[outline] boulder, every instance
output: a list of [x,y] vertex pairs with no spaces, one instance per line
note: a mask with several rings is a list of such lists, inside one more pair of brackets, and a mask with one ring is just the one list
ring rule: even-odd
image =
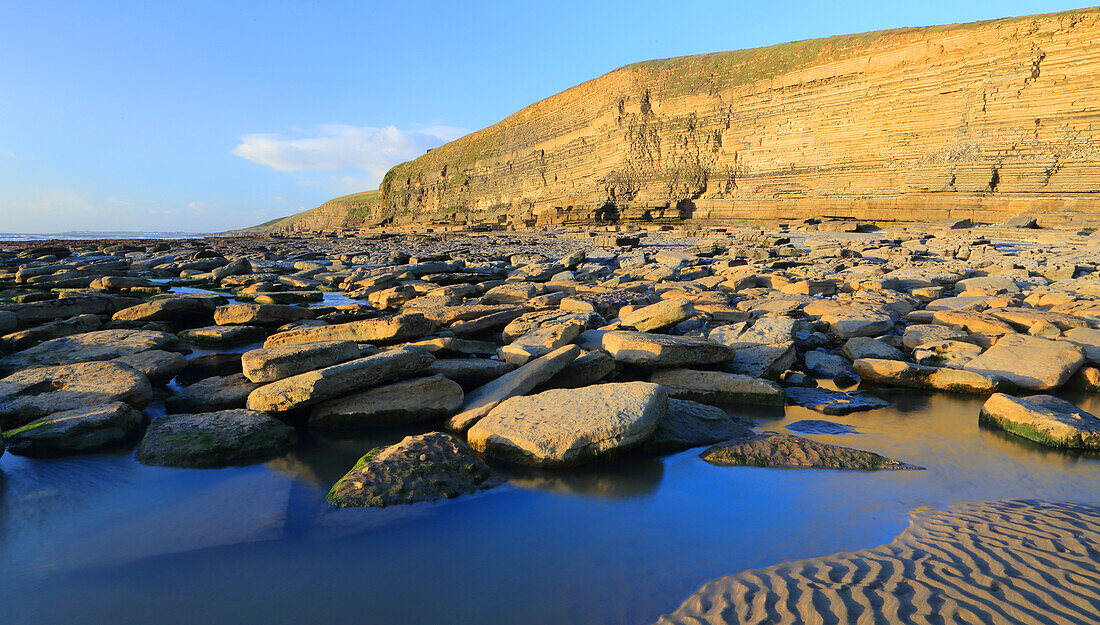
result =
[[1023,389],[1032,390],[1054,389],[1063,385],[1085,361],[1085,351],[1074,344],[1018,334],[1010,334],[1001,338],[990,348],[963,366],[965,370],[1003,378]]
[[963,330],[949,327],[944,325],[928,324],[914,324],[907,327],[902,337],[903,345],[910,349],[914,349],[923,344],[940,341],[966,341],[970,334]]
[[121,307],[128,306],[141,300],[104,295],[75,295],[73,296],[1,307],[0,310],[11,312],[17,316],[19,326],[27,327],[58,319],[62,319],[87,314],[103,315],[115,313]]
[[883,385],[943,391],[968,394],[988,394],[1003,390],[1011,386],[1006,380],[992,375],[957,369],[929,367],[900,361],[875,359],[860,359],[853,362],[854,368],[864,381]]
[[160,386],[166,384],[184,369],[188,363],[186,357],[179,353],[160,350],[150,350],[116,358],[108,362],[111,362],[128,366],[144,374],[149,380],[151,384]]
[[662,369],[650,374],[648,380],[664,387],[672,398],[690,400],[717,406],[744,404],[753,405],[782,406],[785,400],[784,390],[775,383],[743,375],[712,371],[703,371],[688,369]]
[[858,433],[858,430],[853,426],[822,420],[809,419],[797,421],[785,426],[787,430],[801,434],[838,436],[839,435]]
[[993,335],[1014,334],[1015,330],[1012,326],[998,318],[988,314],[965,310],[940,310],[933,313],[933,323],[958,330],[974,333]]
[[248,396],[247,407],[252,410],[282,412],[317,403],[356,391],[360,391],[389,381],[413,375],[425,370],[433,363],[434,357],[423,351],[402,348],[288,377],[257,388]]
[[668,399],[668,412],[660,422],[655,432],[642,446],[643,451],[654,453],[670,453],[722,441],[752,436],[754,423],[748,419],[730,415],[720,408],[688,400]]
[[402,425],[453,414],[462,404],[464,396],[462,389],[457,383],[441,375],[425,377],[402,381],[320,403],[311,408],[308,423],[310,427],[342,429],[364,429]]
[[1096,330],[1082,327],[1067,329],[1063,335],[1063,340],[1071,343],[1084,350],[1086,359],[1089,363],[1100,364],[1100,330]]
[[674,298],[639,308],[622,316],[620,320],[623,326],[630,327],[642,332],[649,332],[666,328],[673,326],[695,315],[695,310],[690,300],[683,298]]
[[903,360],[907,359],[905,353],[881,340],[868,337],[854,337],[847,340],[841,350],[842,354],[851,361],[864,358]]
[[894,326],[894,319],[888,314],[872,307],[853,304],[834,309],[821,315],[820,320],[828,324],[830,332],[839,338],[846,339],[858,336],[878,336],[890,332]]
[[983,351],[981,347],[972,343],[952,340],[944,340],[925,343],[913,350],[913,358],[916,363],[922,365],[960,369],[964,368],[972,359],[980,355]]
[[532,359],[546,354],[565,345],[572,343],[586,326],[581,320],[571,320],[567,322],[550,325],[534,329],[519,337],[509,344],[500,349],[500,356],[504,361],[517,366],[523,365]]
[[4,310],[0,310],[0,334],[7,334],[16,331],[19,325],[19,316],[14,312]]
[[852,367],[851,363],[845,357],[816,350],[807,352],[804,355],[807,372],[816,378],[830,379],[840,386],[850,386],[856,384],[860,381],[859,376]]
[[185,413],[212,412],[244,407],[250,393],[259,386],[238,373],[227,376],[208,377],[185,388],[178,393],[170,396],[165,400],[165,408],[167,413]]
[[1067,383],[1065,388],[1093,393],[1100,392],[1100,369],[1088,366],[1083,366],[1078,371]]
[[782,345],[790,343],[801,326],[800,322],[792,318],[783,316],[762,317],[750,325],[746,323],[737,323],[714,328],[708,335],[708,340],[736,348],[752,347],[762,345]]
[[511,397],[527,394],[551,378],[576,359],[581,350],[575,345],[566,345],[544,356],[538,358],[478,388],[466,395],[459,412],[448,420],[447,427],[456,432],[464,432],[501,402]]
[[213,312],[218,305],[225,303],[224,298],[217,296],[213,297],[203,296],[198,297],[184,296],[174,296],[155,300],[143,303],[120,310],[111,317],[113,321],[131,321],[140,322],[163,321],[181,322],[197,325],[207,322],[212,319]]
[[225,326],[214,325],[181,331],[178,335],[181,339],[198,345],[224,345],[246,343],[258,341],[264,337],[265,333],[263,329],[257,326],[247,326],[243,325]]
[[596,383],[612,373],[616,368],[614,359],[602,351],[594,351],[582,354],[546,382],[540,386],[540,390],[547,390],[553,388],[577,388]]
[[793,435],[770,432],[765,432],[746,439],[739,439],[717,444],[704,451],[701,456],[706,462],[721,466],[739,466],[875,470],[883,469],[904,470],[923,470],[923,468],[911,465],[870,452],[822,443]]
[[240,357],[243,375],[255,383],[267,383],[310,371],[323,368],[358,358],[361,354],[357,344],[351,341],[321,341],[312,343],[302,343],[257,349],[246,352]]
[[788,387],[786,391],[786,403],[807,408],[828,415],[845,415],[855,412],[890,407],[891,403],[881,399],[864,393],[835,391],[826,389],[814,388]]
[[652,334],[630,331],[611,331],[603,335],[602,346],[616,361],[639,366],[654,367],[678,367],[715,364],[731,361],[735,356],[735,351],[727,346],[703,340],[674,336]]
[[28,349],[8,355],[0,360],[0,373],[35,367],[69,364],[82,362],[110,360],[123,356],[151,350],[162,349],[174,345],[177,340],[174,335],[162,332],[124,329],[115,329],[90,332],[49,340]]
[[137,460],[145,464],[180,467],[208,468],[261,461],[286,451],[296,443],[297,435],[293,428],[261,412],[246,410],[227,410],[207,413],[167,415],[153,420],[141,441],[136,454]]
[[141,412],[122,402],[114,402],[109,404],[78,408],[54,413],[4,433],[8,450],[13,454],[29,456],[55,456],[96,452],[137,438],[146,418]]
[[152,387],[145,376],[129,366],[105,362],[90,362],[65,365],[25,369],[0,380],[0,430],[17,427],[57,412],[116,402],[124,402],[138,408],[144,407],[152,398]]
[[1062,448],[1089,449],[1100,449],[1100,418],[1080,409],[1070,402],[1048,395],[1037,395],[1026,397],[1016,397],[998,393],[991,396],[982,407],[979,416],[979,421],[1041,444]]
[[723,366],[724,371],[756,377],[760,377],[773,379],[792,367],[797,357],[797,350],[793,341],[781,344],[773,345],[755,345],[736,349],[734,359]]
[[176,380],[183,385],[190,385],[202,379],[215,376],[223,376],[242,372],[241,354],[233,352],[213,352],[187,359],[185,368],[176,376]]
[[253,304],[230,304],[216,308],[214,312],[214,322],[219,325],[257,325],[261,326],[274,325],[280,325],[297,321],[314,318],[314,313],[310,308],[302,306]]
[[400,314],[388,319],[370,319],[331,325],[300,328],[274,334],[267,339],[264,346],[269,347],[323,341],[346,340],[357,342],[394,342],[411,340],[434,332],[437,328],[437,324],[419,313]]
[[12,351],[25,349],[43,341],[66,336],[99,330],[102,326],[102,321],[97,315],[82,315],[69,319],[50,322],[20,331],[4,335],[0,340],[0,345]]
[[643,382],[630,382],[595,385],[579,389],[555,389],[527,397],[513,397],[502,402],[469,429],[468,442],[473,449],[494,458],[517,464],[544,467],[558,467],[579,464],[641,443],[653,434],[668,408],[668,399],[663,387]]
[[425,373],[429,375],[440,374],[457,383],[465,390],[471,390],[498,378],[516,369],[516,367],[508,363],[497,360],[478,358],[437,358]]
[[352,469],[335,484],[327,495],[328,502],[338,507],[382,507],[452,498],[490,488],[500,483],[487,465],[471,453],[465,445],[450,435],[438,431],[418,436],[410,436],[390,447],[373,449],[361,458]]

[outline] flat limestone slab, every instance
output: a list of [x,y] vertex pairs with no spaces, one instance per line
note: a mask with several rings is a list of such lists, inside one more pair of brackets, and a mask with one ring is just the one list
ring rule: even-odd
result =
[[580,355],[581,351],[576,345],[566,345],[544,356],[538,358],[474,390],[465,396],[464,401],[458,413],[448,420],[447,425],[448,429],[458,432],[464,432],[501,402],[511,397],[528,393],[551,378],[571,363]]
[[679,367],[723,363],[734,359],[735,351],[728,346],[703,340],[675,336],[628,331],[611,331],[602,336],[602,346],[616,361],[641,366],[664,367]]
[[555,389],[527,397],[513,397],[501,403],[468,431],[468,442],[472,448],[493,458],[521,465],[548,467],[575,465],[595,458],[606,453],[640,444],[653,434],[668,410],[667,394],[659,385],[641,382],[597,384],[579,389]]
[[972,359],[964,366],[964,370],[1000,377],[1010,381],[1020,388],[1030,390],[1046,390],[1061,387],[1085,361],[1084,349],[1066,342],[1010,333],[1000,339],[982,354]]
[[265,341],[265,347],[269,347],[322,341],[393,342],[414,339],[434,332],[438,327],[436,323],[419,313],[409,313],[394,316],[388,319],[371,319],[331,325],[301,328],[278,333],[271,336]]
[[355,359],[360,354],[357,345],[351,341],[321,341],[310,343],[299,343],[251,350],[241,355],[242,372],[251,382],[266,383]]
[[1069,448],[1100,449],[1100,418],[1079,408],[1070,402],[1048,395],[1038,395],[1020,398],[998,393],[991,396],[982,407],[979,417],[980,421],[1017,435],[1049,446]]
[[286,451],[298,440],[294,429],[263,413],[249,410],[226,410],[207,413],[168,415],[154,420],[140,443],[136,456],[139,461],[145,464],[184,467],[216,467],[262,460]]
[[8,451],[14,454],[30,456],[57,456],[93,452],[113,446],[136,437],[145,419],[141,412],[121,401],[108,404],[58,412],[34,421],[24,426],[3,433]]
[[361,391],[388,381],[418,373],[428,368],[435,358],[426,352],[410,349],[398,349],[282,379],[255,389],[248,397],[247,405],[250,410],[281,412],[327,400],[357,391]]
[[785,399],[784,390],[773,382],[744,375],[712,371],[704,371],[689,369],[661,369],[650,374],[649,381],[664,386],[670,397],[695,401],[713,405],[728,405],[743,404],[773,406],[783,406]]
[[128,366],[109,362],[89,362],[23,370],[0,380],[0,429],[10,429],[57,412],[122,401],[137,408],[144,408],[152,398],[152,388],[145,375]]
[[858,359],[853,364],[854,369],[865,381],[882,385],[953,392],[968,394],[988,394],[1002,390],[1009,385],[1001,378],[981,373],[956,369],[925,366],[901,361],[880,359]]
[[749,438],[732,440],[714,445],[700,455],[706,462],[722,466],[742,466],[874,470],[882,469],[903,470],[920,470],[924,468],[911,465],[870,452],[822,443],[793,435],[764,432]]
[[461,387],[455,382],[441,375],[415,378],[373,388],[366,391],[326,401],[313,407],[310,412],[309,427],[347,429],[361,429],[394,426],[450,415],[461,406],[464,396]]
[[177,338],[171,334],[154,331],[122,329],[110,329],[83,333],[49,340],[28,349],[8,355],[0,360],[0,374],[26,368],[108,360],[145,351],[169,347],[177,342]]

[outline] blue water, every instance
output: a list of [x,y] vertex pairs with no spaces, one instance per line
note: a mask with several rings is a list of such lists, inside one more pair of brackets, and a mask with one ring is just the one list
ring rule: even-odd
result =
[[72,231],[59,233],[6,233],[0,232],[0,241],[39,241],[62,240],[105,240],[128,239],[160,239],[165,240],[195,238],[200,238],[212,235],[202,233],[174,232],[111,231],[107,232],[82,231]]
[[[0,600],[4,624],[143,623],[509,624],[648,623],[675,608],[706,581],[744,569],[875,546],[899,534],[914,508],[996,498],[1035,498],[1100,504],[1100,456],[1053,451],[976,424],[981,399],[897,392],[885,395],[896,407],[843,417],[827,417],[791,406],[781,415],[753,414],[764,428],[778,430],[800,419],[821,418],[854,426],[859,433],[811,438],[869,450],[929,468],[918,472],[858,472],[715,467],[700,461],[697,449],[660,459],[627,458],[615,464],[562,472],[518,472],[501,466],[510,484],[481,494],[450,501],[377,510],[337,510],[323,503],[326,490],[370,447],[399,440],[407,432],[391,431],[353,439],[306,438],[295,450],[266,464],[217,470],[149,468],[133,461],[132,450],[70,459],[29,460],[7,454],[0,458]],[[1100,410],[1098,397],[1074,397],[1087,410]]]

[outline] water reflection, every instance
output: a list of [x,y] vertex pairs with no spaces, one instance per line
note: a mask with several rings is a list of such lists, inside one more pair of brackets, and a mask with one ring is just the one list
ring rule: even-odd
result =
[[494,466],[495,470],[512,485],[519,488],[532,489],[553,493],[602,498],[625,498],[641,496],[654,492],[660,484],[664,473],[664,465],[659,459],[630,456],[612,464],[589,465],[563,470],[542,470],[508,466]]
[[[876,389],[894,407],[827,419],[857,429],[857,435],[807,434],[815,440],[864,449],[929,468],[921,472],[791,471],[707,465],[695,449],[657,459],[625,454],[614,462],[559,472],[496,467],[512,484],[480,494],[438,503],[373,510],[336,510],[324,504],[324,494],[367,450],[439,427],[435,422],[404,429],[339,434],[307,433],[296,449],[263,465],[215,470],[185,470],[141,466],[128,451],[58,460],[31,460],[5,454],[0,460],[0,603],[20,608],[5,612],[4,623],[239,623],[423,623],[475,624],[646,623],[673,609],[707,580],[748,568],[874,546],[889,541],[904,528],[910,509],[979,499],[1028,498],[1100,503],[1100,456],[1056,450],[977,424],[983,398]],[[783,409],[730,410],[774,431],[821,414],[791,405]],[[1088,411],[1100,408],[1098,396],[1070,396]]]

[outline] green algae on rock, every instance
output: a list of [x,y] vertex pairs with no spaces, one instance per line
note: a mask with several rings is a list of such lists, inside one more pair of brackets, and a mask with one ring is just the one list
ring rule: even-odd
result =
[[1016,435],[1049,446],[1064,448],[1100,449],[1100,418],[1082,410],[1070,402],[1048,395],[1038,395],[1020,398],[998,393],[991,396],[983,406],[979,414],[980,422],[999,428]]
[[168,415],[154,420],[148,429],[137,450],[137,459],[144,464],[181,467],[210,468],[259,461],[284,452],[297,442],[297,435],[294,429],[261,412],[239,409],[205,413]]
[[80,408],[55,413],[4,433],[9,451],[18,455],[43,457],[95,452],[117,445],[136,438],[145,420],[141,412],[122,402]]
[[908,464],[871,452],[822,443],[793,435],[770,432],[764,432],[748,438],[732,440],[712,446],[702,453],[701,457],[708,463],[723,466],[739,466],[840,469],[873,470],[883,469],[904,470],[923,470],[923,468]]
[[328,503],[340,507],[383,507],[399,504],[408,504],[456,497],[496,486],[499,482],[487,465],[479,459],[461,442],[447,433],[432,432],[418,436],[409,436],[393,446],[372,449],[359,460],[354,467],[333,486],[327,496]]

